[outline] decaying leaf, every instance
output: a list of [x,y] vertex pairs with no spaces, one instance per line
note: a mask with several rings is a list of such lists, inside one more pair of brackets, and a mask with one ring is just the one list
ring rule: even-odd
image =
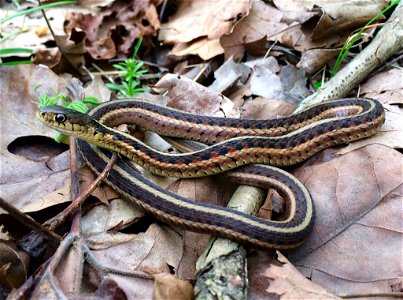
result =
[[403,75],[403,70],[399,68],[392,68],[392,69],[382,72],[370,77],[366,82],[361,85],[360,91],[362,95],[368,98],[372,98],[380,100],[383,104],[396,105],[403,105],[403,88],[401,82]]
[[316,211],[316,216],[314,228],[306,243],[293,254],[292,260],[305,275],[333,292],[356,293],[360,291],[373,292],[384,290],[388,284],[389,280],[399,278],[403,269],[402,263],[398,253],[402,247],[402,234],[400,209],[402,196],[402,156],[398,151],[378,144],[373,144],[340,156],[333,150],[329,149],[309,160],[294,173],[304,184],[308,189],[315,203]]
[[[65,26],[71,36],[57,42],[71,58],[70,64],[77,70],[83,62],[86,51],[95,59],[107,59],[118,56],[130,56],[134,41],[139,37],[155,35],[160,26],[160,19],[169,21],[163,24],[158,38],[162,45],[155,45],[153,40],[145,38],[143,46],[156,46],[152,53],[163,58],[168,52],[179,70],[205,59],[216,58],[203,65],[213,70],[206,75],[208,88],[183,76],[168,74],[157,83],[155,89],[167,96],[157,98],[156,102],[193,113],[225,117],[242,116],[247,118],[262,119],[290,115],[299,101],[309,94],[306,73],[312,74],[336,55],[345,38],[385,7],[386,1],[351,1],[348,6],[340,2],[318,1],[222,1],[212,5],[211,1],[178,1],[173,7],[170,1],[155,0],[139,1],[87,1],[92,13],[69,12]],[[316,222],[313,233],[302,247],[291,254],[291,260],[298,268],[299,272],[279,253],[275,262],[275,252],[250,250],[248,254],[249,299],[284,298],[337,298],[332,293],[383,292],[401,289],[402,264],[398,254],[402,247],[401,207],[402,191],[402,154],[390,147],[402,149],[402,106],[401,69],[392,69],[372,76],[360,89],[360,96],[380,99],[386,109],[386,123],[375,137],[324,151],[295,168],[288,168],[308,187],[316,206]],[[84,239],[80,240],[55,262],[43,265],[37,272],[46,271],[29,279],[26,286],[32,287],[33,294],[21,292],[26,298],[46,298],[75,295],[86,298],[121,298],[190,299],[192,295],[190,283],[179,279],[194,279],[196,260],[205,247],[208,236],[180,229],[158,222],[102,183],[83,208],[81,226]],[[52,132],[33,120],[37,105],[30,102],[42,92],[49,94],[64,93],[69,77],[56,76],[46,68],[36,67],[0,68],[0,83],[2,87],[0,159],[1,167],[1,197],[25,211],[37,211],[68,200],[70,184],[66,149],[50,150]],[[222,176],[186,180],[162,179],[144,172],[144,176],[177,194],[208,203],[224,205],[236,185],[223,180]],[[3,232],[1,246],[0,282],[14,288],[26,279],[28,265]],[[49,33],[39,37],[21,34],[1,46],[23,47],[51,40]],[[89,86],[78,93],[109,99],[110,93],[97,76]],[[41,26],[33,16],[9,22],[3,36],[24,25],[33,28]],[[55,66],[60,56],[48,49],[36,51],[36,62]],[[88,169],[82,168],[80,172],[83,189],[95,179]],[[144,133],[144,140],[161,150],[171,150],[165,143],[161,149],[155,135]],[[88,245],[94,255],[83,268],[82,244]],[[130,275],[134,270],[157,276],[155,281]],[[97,271],[93,263],[98,259],[105,268]],[[93,292],[77,291],[78,282]],[[63,11],[50,22],[60,24]],[[119,275],[103,272],[113,267]],[[228,59],[220,68],[223,52]],[[56,69],[60,71],[70,70],[59,64]],[[302,57],[298,65],[294,67],[301,52]],[[142,99],[151,99],[150,95],[141,95]],[[0,11],[2,18],[8,12]],[[247,62],[238,62],[242,56]]]
[[266,277],[270,279],[270,284],[267,290],[268,293],[277,295],[281,299],[342,299],[327,291],[327,290],[304,277],[278,250],[277,253],[277,258],[279,265],[274,263],[262,274]]
[[224,52],[219,42],[219,38],[225,34],[230,33],[234,25],[248,13],[251,1],[234,1],[228,0],[224,1],[220,1],[211,6],[211,2],[202,0],[190,1],[178,1],[176,13],[169,18],[169,22],[162,24],[159,34],[159,40],[169,44],[175,44],[171,52],[172,55],[181,56],[192,54],[197,54],[202,58],[206,60]]
[[242,117],[248,119],[265,119],[276,118],[280,116],[286,116],[291,114],[295,110],[296,105],[289,102],[288,101],[271,99],[269,100],[263,97],[257,97],[257,98],[245,102],[245,103],[242,107]]
[[37,202],[36,209],[42,209],[54,204],[68,201],[68,194],[58,191],[49,202],[42,199],[48,194],[63,187],[69,179],[69,167],[65,147],[56,146],[51,138],[54,134],[50,129],[46,128],[35,121],[36,105],[32,100],[37,99],[42,92],[51,94],[64,91],[66,80],[57,76],[47,68],[31,66],[22,66],[18,67],[0,67],[0,81],[3,88],[0,115],[1,113],[1,137],[0,141],[1,149],[0,157],[2,173],[0,193],[2,198],[17,207],[23,210]]
[[28,255],[23,251],[18,249],[16,245],[13,242],[0,239],[0,284],[6,286],[10,288],[18,288],[26,280],[29,268],[30,259]]
[[189,282],[181,280],[169,274],[162,273],[162,274],[157,275],[155,280],[153,292],[153,299],[156,300],[170,299],[185,300],[189,300],[194,298],[192,285]]
[[136,1],[132,0],[130,1],[115,1],[109,6],[101,8],[96,14],[90,13],[86,14],[82,13],[71,12],[66,17],[65,28],[66,32],[70,32],[74,28],[79,28],[87,34],[86,48],[89,54],[95,59],[109,59],[120,55],[131,56],[129,52],[132,48],[135,41],[140,37],[152,35],[160,26],[156,7],[163,1],[159,0]]
[[233,110],[234,104],[227,98],[187,78],[170,74],[167,74],[154,86],[160,90],[160,91],[165,90],[167,91],[166,95],[171,99],[167,105],[168,106],[194,113],[204,114],[214,116],[234,116],[235,114]]
[[[239,22],[229,35],[222,36],[220,40],[226,57],[233,56],[237,58],[243,54],[245,46],[265,38],[269,41],[277,41],[286,46],[301,51],[341,46],[347,38],[349,31],[360,27],[371,19],[386,6],[386,1],[355,1],[347,6],[341,2],[330,3],[326,1],[311,1],[304,3],[297,1],[274,1],[275,6],[262,1],[253,1],[249,15]],[[312,73],[333,57],[326,52],[315,52],[322,55],[315,68],[309,68],[307,72]],[[310,65],[309,57],[305,56],[300,66]],[[312,56],[312,60],[317,59]]]
[[233,62],[235,61],[231,58],[224,62],[224,64],[219,67],[214,73],[215,80],[209,87],[209,89],[216,91],[221,93],[234,86],[237,86],[237,83],[241,84],[246,82],[248,78],[251,71],[249,67],[244,64],[237,63]]

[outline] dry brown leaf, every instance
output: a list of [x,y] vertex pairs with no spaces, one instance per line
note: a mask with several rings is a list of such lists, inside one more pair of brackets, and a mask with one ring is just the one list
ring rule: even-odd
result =
[[189,300],[194,298],[193,289],[192,285],[188,282],[179,279],[170,274],[162,273],[164,274],[158,274],[155,278],[152,300],[157,300],[174,299],[178,300]]
[[297,169],[294,173],[304,184],[309,191],[315,203],[316,211],[316,218],[313,231],[304,245],[295,252],[292,260],[305,275],[335,293],[342,291],[346,293],[390,291],[389,281],[400,277],[403,269],[402,263],[398,253],[402,247],[402,217],[401,213],[402,185],[403,176],[402,171],[402,156],[399,152],[385,146],[374,144],[340,156],[336,155],[334,150],[329,149],[307,161],[304,165]]
[[261,97],[254,98],[256,99],[246,101],[242,108],[242,118],[251,119],[267,119],[276,118],[282,116],[288,116],[293,112],[296,107],[296,105],[283,100],[268,99]]
[[305,70],[307,74],[312,75],[316,72],[330,60],[336,58],[341,49],[311,49],[303,52],[300,60],[296,66]]
[[228,0],[216,2],[211,6],[211,2],[203,0],[189,1],[183,0],[177,2],[177,10],[175,14],[169,17],[169,22],[162,24],[158,39],[168,44],[174,44],[171,54],[179,56],[183,56],[189,54],[196,54],[206,60],[224,52],[218,40],[222,35],[230,33],[234,25],[248,13],[251,1],[234,1]]
[[189,112],[214,116],[228,117],[237,115],[234,111],[234,104],[227,98],[185,77],[173,75],[174,74],[167,74],[154,86],[158,89],[167,91],[166,95],[168,96],[170,100],[167,106]]
[[54,193],[52,198],[43,199],[48,194],[62,188],[69,180],[69,166],[66,153],[60,153],[67,148],[56,147],[52,139],[55,132],[35,122],[36,104],[31,101],[38,98],[40,93],[46,93],[52,95],[58,92],[62,92],[67,82],[67,78],[63,79],[57,76],[47,68],[35,66],[21,66],[17,67],[0,67],[0,84],[3,88],[1,107],[1,144],[0,161],[2,168],[1,197],[13,205],[24,210],[28,207],[34,207],[38,210],[69,200],[68,194],[60,190],[61,194]]
[[362,84],[360,91],[363,97],[378,99],[383,105],[385,109],[386,119],[383,125],[376,136],[370,139],[361,140],[351,144],[347,147],[340,150],[339,153],[343,154],[362,147],[368,144],[375,143],[386,145],[398,149],[403,149],[403,110],[402,106],[403,102],[403,88],[402,86],[403,70],[399,69],[393,69],[379,73],[372,77],[366,82]]
[[[164,225],[151,224],[146,232],[137,234],[126,234],[132,237],[129,241],[123,242],[119,239],[114,243],[110,243],[109,247],[93,251],[94,254],[104,265],[113,267],[123,271],[142,271],[151,274],[157,274],[163,272],[168,273],[177,271],[183,254],[182,238],[176,231]],[[150,298],[152,290],[152,280],[148,280],[132,277],[113,275],[108,276],[115,280],[118,284],[131,299]]]
[[58,48],[55,48],[51,49],[40,49],[35,51],[35,55],[32,63],[37,65],[42,64],[47,66],[51,68],[58,64],[60,61],[61,57],[61,53]]
[[317,1],[311,1],[304,4],[311,10],[314,9],[323,11],[319,21],[313,30],[311,38],[313,41],[323,39],[330,35],[344,34],[346,32],[352,29],[358,28],[364,25],[372,19],[377,14],[388,5],[387,1],[373,1],[369,0],[363,1],[358,1],[350,1],[348,6],[341,2]]
[[223,63],[214,73],[214,77],[215,79],[213,83],[209,87],[209,89],[222,93],[239,82],[240,83],[245,83],[249,76],[251,69],[243,64],[235,63],[231,57]]
[[392,68],[392,69],[382,72],[370,77],[367,82],[363,83],[360,88],[360,93],[365,97],[377,99],[384,104],[388,104],[392,105],[394,104],[403,105],[403,85],[402,87],[403,70],[398,68]]
[[0,284],[1,284],[10,288],[18,288],[26,280],[30,262],[30,258],[24,251],[17,249],[17,247],[14,243],[10,241],[6,241],[1,239],[0,242]]
[[190,1],[179,1],[176,13],[169,18],[169,22],[162,24],[160,32],[159,39],[167,43],[179,42],[184,43],[189,42],[200,37],[206,36],[211,40],[216,39],[229,32],[236,21],[249,13],[250,1],[239,1],[233,2],[229,0],[219,2],[214,5],[211,2],[202,0]]
[[203,60],[208,60],[214,57],[223,53],[223,49],[218,39],[210,40],[207,38],[200,38],[195,41],[187,43],[177,43],[172,49],[169,54],[174,56],[183,57],[191,54],[195,55],[199,55]]
[[324,0],[320,1],[307,1],[303,2],[298,0],[282,1],[274,0],[276,7],[282,11],[285,15],[296,14],[298,13],[303,14],[307,12],[317,12],[320,18],[313,28],[310,37],[313,41],[324,39],[330,36],[345,34],[346,31],[360,27],[365,24],[384,8],[389,4],[385,1],[373,1],[369,0],[363,1],[350,0],[348,5],[340,1],[328,1]]
[[[53,71],[59,74],[62,74],[66,72],[69,72],[74,75],[80,75],[81,68],[85,64],[84,55],[86,53],[85,44],[85,33],[73,29],[69,35],[64,35],[56,36],[55,40],[58,46],[58,51],[63,48],[63,54],[57,55],[61,59],[55,65],[51,66]],[[42,63],[39,60],[38,63]]]
[[276,294],[281,299],[341,299],[332,294],[325,289],[304,277],[281,253],[277,251],[277,259],[280,265],[273,263],[269,267],[263,274],[266,277],[270,279],[269,287],[267,288],[267,292],[271,294]]
[[116,244],[129,241],[133,239],[133,235],[116,232],[116,228],[119,230],[139,221],[145,216],[145,212],[143,210],[133,203],[122,199],[111,200],[109,205],[96,205],[83,216],[82,221],[82,231],[92,249],[104,249]]
[[[265,39],[273,42],[277,41],[286,46],[300,51],[333,47],[338,47],[342,45],[352,30],[358,28],[367,22],[387,5],[385,1],[369,1],[355,1],[350,5],[346,6],[343,2],[313,1],[306,2],[294,1],[274,1],[275,7],[269,3],[261,1],[253,1],[249,15],[239,22],[234,28],[231,34],[221,37],[220,42],[224,49],[225,57],[239,58],[243,53],[246,45]],[[324,65],[331,56],[324,54],[319,63],[317,61],[315,68],[308,69],[310,74]],[[309,65],[309,61],[306,56],[300,65]],[[312,9],[316,3],[319,8]]]
[[163,1],[161,0],[133,1],[114,1],[110,6],[101,8],[96,14],[88,13],[88,14],[72,12],[66,16],[65,27],[66,32],[70,32],[74,28],[79,28],[87,34],[86,48],[90,55],[95,59],[110,59],[118,55],[131,56],[129,52],[132,48],[136,39],[145,36],[151,36],[160,27],[160,23],[156,7]]
[[[221,37],[220,42],[224,49],[226,58],[234,55],[239,50],[236,48],[244,48],[243,44],[248,44],[259,40],[268,36],[273,36],[279,33],[288,27],[286,24],[282,24],[281,21],[283,14],[277,9],[260,1],[252,1],[252,6],[247,17],[242,20],[236,25],[231,33]],[[238,59],[239,55],[233,57]]]

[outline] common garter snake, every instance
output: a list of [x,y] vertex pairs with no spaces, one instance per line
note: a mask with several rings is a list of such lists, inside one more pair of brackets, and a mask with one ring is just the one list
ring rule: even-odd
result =
[[[139,100],[121,100],[104,103],[95,108],[87,115],[57,106],[41,108],[37,117],[46,125],[68,135],[72,135],[80,139],[78,146],[87,164],[97,173],[102,172],[109,160],[111,153],[107,149],[118,152],[158,175],[180,177],[184,178],[211,175],[243,166],[232,174],[242,184],[264,187],[274,187],[287,200],[285,220],[278,221],[266,220],[227,208],[193,201],[170,192],[149,181],[137,172],[123,160],[119,160],[107,178],[107,183],[124,196],[134,201],[146,210],[165,222],[177,225],[191,230],[224,236],[260,248],[292,248],[301,244],[312,228],[314,216],[314,207],[308,191],[294,176],[276,167],[292,165],[303,161],[325,148],[335,145],[346,143],[373,135],[384,121],[384,111],[382,105],[376,100],[357,98],[351,98],[322,103],[290,117],[268,120],[250,120],[201,116],[176,110]],[[135,124],[148,128],[162,135],[186,138],[214,144],[204,149],[190,153],[176,154],[161,153],[129,135],[112,128],[122,123]]]

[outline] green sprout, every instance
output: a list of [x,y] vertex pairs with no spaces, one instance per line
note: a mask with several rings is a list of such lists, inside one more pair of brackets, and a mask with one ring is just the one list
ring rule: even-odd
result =
[[122,82],[120,85],[112,83],[107,83],[106,86],[109,89],[118,91],[118,97],[130,97],[135,96],[148,90],[148,87],[138,87],[140,84],[140,79],[141,75],[148,72],[147,70],[141,70],[145,62],[140,62],[135,59],[137,55],[140,46],[142,42],[142,38],[139,38],[136,44],[134,49],[132,58],[127,59],[120,63],[112,65],[119,70],[117,74],[123,78]]
[[362,34],[366,29],[369,26],[386,12],[394,6],[398,4],[401,0],[395,0],[390,3],[390,5],[380,12],[374,17],[363,27],[361,29],[351,40],[347,39],[345,43],[343,45],[342,49],[339,54],[335,64],[332,71],[331,70],[331,75],[332,77],[336,74],[339,69],[342,62],[349,51],[353,46],[357,40],[361,37]]
[[[335,75],[338,71],[344,59],[347,55],[350,50],[361,36],[362,34],[365,30],[385,13],[400,2],[400,0],[393,0],[390,4],[389,6],[388,6],[371,19],[366,25],[362,27],[358,33],[354,35],[355,36],[351,39],[347,39],[344,43],[342,48],[339,54],[335,64],[331,72],[331,77],[335,76]],[[313,86],[317,89],[321,87],[323,83],[323,81],[318,81],[313,83]]]

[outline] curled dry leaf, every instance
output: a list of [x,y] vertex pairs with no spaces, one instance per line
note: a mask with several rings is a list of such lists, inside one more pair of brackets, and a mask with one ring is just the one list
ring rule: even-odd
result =
[[72,12],[66,16],[65,27],[66,32],[70,32],[74,28],[78,28],[84,31],[87,37],[86,45],[86,49],[94,59],[109,59],[119,55],[130,56],[129,50],[131,50],[136,39],[145,36],[151,36],[160,27],[160,23],[156,7],[163,1],[161,0],[136,1],[132,0],[130,1],[114,1],[109,7],[102,7],[96,14],[87,14]]
[[18,288],[26,279],[30,261],[29,257],[23,250],[18,250],[16,245],[12,241],[7,241],[0,239],[0,284],[6,286],[10,288]]
[[233,111],[235,105],[227,98],[222,95],[203,86],[185,77],[179,75],[167,74],[154,86],[158,89],[166,91],[166,94],[170,99],[167,106],[189,112],[213,116],[229,117],[237,114]]
[[[149,228],[144,233],[134,234],[125,234],[132,238],[128,241],[124,242],[118,238],[115,243],[111,243],[103,249],[92,250],[94,254],[103,265],[115,268],[123,271],[140,271],[154,275],[163,272],[168,273],[177,271],[183,254],[182,238],[176,231],[164,225],[151,224]],[[130,299],[150,298],[153,283],[152,280],[147,280],[129,276],[110,275],[126,293]]]
[[116,244],[128,241],[133,239],[133,235],[120,233],[115,231],[116,226],[118,229],[127,227],[131,224],[136,222],[138,219],[143,218],[145,214],[142,210],[132,203],[119,199],[111,201],[110,206],[102,205],[98,205],[92,208],[88,213],[84,215],[82,222],[82,230],[88,241],[92,249],[104,249]]
[[[241,57],[247,45],[252,44],[263,39],[273,42],[277,41],[286,46],[302,52],[311,49],[332,48],[341,46],[348,36],[349,32],[362,26],[376,15],[382,8],[386,6],[386,2],[375,2],[369,1],[355,1],[347,6],[342,2],[331,3],[324,1],[308,2],[304,3],[300,1],[274,1],[275,6],[262,1],[253,1],[249,15],[238,23],[230,34],[221,37],[220,41],[226,58],[233,56],[237,58]],[[318,56],[304,56],[304,62],[299,65],[312,65],[316,64],[316,68],[310,68],[308,73],[313,73],[333,57],[327,52],[315,52],[324,56],[318,60]],[[314,4],[320,9],[312,9]],[[315,60],[321,61],[319,65]]]
[[249,76],[251,69],[247,66],[245,64],[235,63],[233,59],[231,58],[224,62],[214,73],[214,77],[215,79],[213,83],[209,87],[209,89],[222,93],[239,82],[240,83],[245,83]]
[[[386,1],[373,1],[369,0],[361,1],[350,1],[348,6],[341,2],[331,2],[321,0],[323,1],[311,1],[301,4],[311,11],[321,11],[321,15],[319,20],[312,32],[311,39],[314,41],[325,39],[329,36],[340,35],[350,30],[358,28],[365,25],[369,21],[384,8],[388,5]],[[296,1],[287,1],[293,9]],[[276,1],[276,5],[281,3],[280,1]]]
[[79,75],[82,67],[85,64],[84,55],[86,53],[85,44],[85,33],[73,29],[68,35],[63,35],[57,36],[55,37],[59,52],[62,48],[64,53],[60,55],[60,59],[55,65],[51,66],[54,71],[59,74],[63,73],[68,72]]
[[340,49],[310,49],[303,52],[300,60],[296,66],[305,70],[307,74],[312,75],[328,62],[332,59],[336,58],[340,51]]
[[322,287],[306,278],[288,261],[284,255],[277,251],[277,259],[280,265],[273,263],[266,269],[262,275],[269,278],[269,286],[266,291],[271,294],[276,294],[281,299],[341,299],[332,294]]
[[33,64],[37,65],[42,64],[47,66],[51,68],[58,64],[60,62],[61,56],[61,52],[56,48],[52,49],[40,49],[36,51],[35,52],[35,58],[34,56]]
[[201,0],[191,1],[178,1],[176,13],[169,18],[169,22],[162,24],[158,39],[166,44],[175,44],[170,54],[178,56],[182,56],[190,54],[196,54],[206,60],[224,52],[218,40],[222,35],[230,33],[234,25],[241,19],[248,14],[251,1],[235,1],[227,0],[218,2],[213,5],[208,1]]

